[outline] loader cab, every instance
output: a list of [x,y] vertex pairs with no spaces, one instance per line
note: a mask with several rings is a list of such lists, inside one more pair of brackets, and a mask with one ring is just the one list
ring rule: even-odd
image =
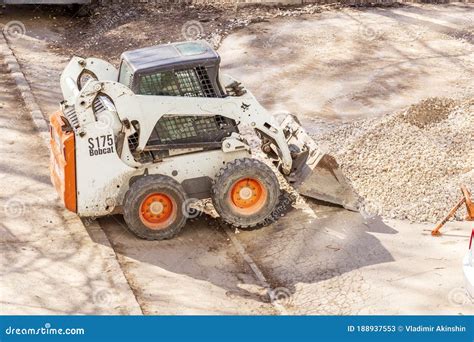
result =
[[[119,77],[119,82],[131,89],[135,94],[153,96],[173,96],[218,98],[226,96],[219,82],[219,72],[220,56],[205,42],[185,42],[154,46],[122,53]],[[134,153],[134,149],[138,143],[138,135],[129,139],[129,146],[136,160],[140,162],[148,162],[160,160],[173,155],[185,153],[193,153],[221,148],[223,140],[234,132],[238,133],[237,123],[233,120],[217,114],[213,115],[200,116],[190,111],[189,115],[165,115],[158,120],[146,146],[147,152]]]
[[122,53],[119,77],[119,82],[130,88],[134,93],[144,95],[182,96],[195,97],[221,97],[225,96],[218,80],[220,57],[206,42],[185,42],[154,46]]

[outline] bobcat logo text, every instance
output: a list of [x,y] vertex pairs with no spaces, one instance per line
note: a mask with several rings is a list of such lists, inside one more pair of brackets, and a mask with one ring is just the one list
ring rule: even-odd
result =
[[90,156],[95,156],[107,154],[112,153],[114,153],[114,143],[113,138],[111,134],[107,134],[109,135],[104,135],[93,138],[89,138],[88,140],[89,148],[89,152]]

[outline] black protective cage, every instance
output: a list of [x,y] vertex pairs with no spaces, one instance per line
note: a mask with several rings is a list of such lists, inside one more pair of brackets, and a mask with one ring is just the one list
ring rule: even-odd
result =
[[[226,96],[219,83],[218,77],[220,58],[216,52],[205,42],[186,42],[158,46],[126,52],[122,56],[122,64],[127,63],[120,73],[124,73],[120,78],[137,94],[144,95],[167,96],[204,97],[222,97]],[[190,148],[217,149],[221,147],[222,140],[238,130],[236,121],[219,115],[202,116],[189,113],[189,115],[164,115],[157,123],[145,148],[146,158],[160,159],[166,156],[169,149]],[[134,138],[129,142],[132,151],[135,144]]]
[[[200,41],[198,42],[184,42],[154,46],[136,50],[124,52],[121,57],[122,61],[119,79],[136,94],[179,96],[223,97],[225,94],[218,81],[220,57],[206,42]],[[193,81],[192,76],[198,76],[200,85]],[[160,74],[159,80],[156,75]]]
[[[219,115],[213,116],[182,116],[166,115],[157,122],[147,146],[160,146],[160,147],[184,145],[192,143],[196,144],[216,142],[218,147],[220,147],[221,141],[237,130],[234,121]],[[206,146],[210,147],[211,145]]]

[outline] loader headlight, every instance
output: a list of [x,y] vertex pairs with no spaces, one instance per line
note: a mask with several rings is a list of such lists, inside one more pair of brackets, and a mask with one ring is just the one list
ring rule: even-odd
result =
[[84,69],[81,73],[78,78],[78,87],[80,91],[84,86],[85,86],[88,81],[93,80],[95,81],[98,80],[97,76],[92,72],[86,69]]

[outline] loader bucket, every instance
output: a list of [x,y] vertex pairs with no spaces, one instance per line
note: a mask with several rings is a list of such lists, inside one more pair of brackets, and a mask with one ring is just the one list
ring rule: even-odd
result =
[[320,146],[307,134],[298,121],[293,115],[288,115],[280,125],[287,132],[288,146],[295,146],[298,151],[308,151],[305,153],[300,153],[301,157],[294,158],[294,169],[292,174],[286,178],[294,188],[302,195],[326,202],[340,205],[349,210],[358,211],[360,203],[360,198],[355,192],[344,175],[334,157],[326,153],[324,147]]
[[305,179],[295,184],[296,190],[302,195],[326,202],[332,203],[340,205],[349,210],[355,211],[359,211],[359,197],[354,191],[344,176],[336,160],[330,154],[325,154],[320,160],[316,167],[307,175]]

